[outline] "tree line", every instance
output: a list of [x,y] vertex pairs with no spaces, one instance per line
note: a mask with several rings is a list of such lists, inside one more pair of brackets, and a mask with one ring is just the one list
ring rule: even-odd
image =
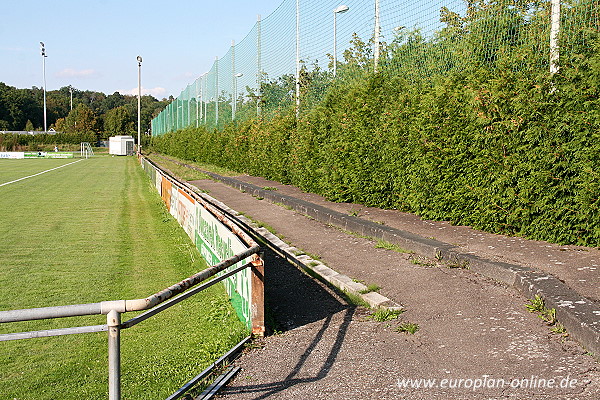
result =
[[[47,127],[68,134],[93,134],[98,139],[106,138],[114,135],[130,135],[137,131],[137,96],[131,95],[124,95],[117,92],[107,95],[101,92],[86,90],[79,90],[66,86],[59,89],[46,92],[47,114]],[[42,131],[44,126],[43,89],[35,86],[29,89],[19,89],[0,82],[0,131]],[[150,122],[173,98],[158,100],[149,94],[141,97],[141,128],[143,133],[150,129]],[[71,89],[73,98],[71,104]]]

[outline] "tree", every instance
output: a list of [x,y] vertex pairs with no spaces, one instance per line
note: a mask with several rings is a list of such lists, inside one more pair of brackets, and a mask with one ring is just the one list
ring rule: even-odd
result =
[[129,135],[133,130],[133,119],[126,106],[121,106],[116,108],[111,109],[105,114],[104,119],[104,130],[107,135]]
[[94,132],[94,127],[96,120],[94,113],[90,107],[84,104],[80,104],[70,112],[65,120],[65,128],[66,132],[71,133],[85,133]]
[[105,103],[104,105],[106,110],[116,109],[116,108],[124,106],[127,102],[127,97],[123,95],[118,92],[114,92],[113,94],[107,96],[104,102]]

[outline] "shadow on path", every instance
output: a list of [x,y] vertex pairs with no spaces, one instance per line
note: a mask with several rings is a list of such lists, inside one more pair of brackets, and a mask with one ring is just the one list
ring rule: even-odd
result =
[[267,306],[276,324],[274,328],[280,331],[285,331],[324,319],[348,307],[340,297],[322,283],[317,281],[269,249],[265,249],[265,293]]
[[[320,326],[294,365],[290,365],[290,371],[283,380],[255,385],[245,385],[238,379],[225,389],[223,394],[250,393],[256,393],[255,399],[264,399],[297,384],[315,382],[327,376],[337,357],[344,341],[349,326],[356,311],[356,307],[345,304],[339,297],[323,284],[316,281],[268,249],[265,252],[265,261],[266,281],[265,292],[268,306],[272,314],[277,329],[285,331],[314,323]],[[318,371],[307,377],[307,371],[302,371],[309,358],[321,343],[335,329],[335,338],[326,339],[327,343],[333,342],[329,347],[326,356],[320,351],[318,357],[321,361]],[[332,328],[333,319],[339,320],[340,316],[343,322],[335,322]],[[342,315],[336,317],[338,313]]]

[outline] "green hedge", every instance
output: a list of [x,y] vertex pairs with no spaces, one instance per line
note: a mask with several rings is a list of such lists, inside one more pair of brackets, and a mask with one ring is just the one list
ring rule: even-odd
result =
[[152,145],[155,150],[186,159],[205,162],[299,186],[306,190],[322,194],[334,201],[351,202],[412,212],[427,219],[444,220],[489,231],[555,242],[594,246],[600,246],[599,180],[600,166],[600,59],[598,47],[593,47],[589,57],[582,57],[550,79],[546,74],[535,76],[526,71],[471,69],[425,83],[409,82],[394,74],[381,73],[362,80],[341,79],[332,84],[321,101],[296,120],[292,109],[269,121],[251,120],[227,126],[223,131],[188,129],[154,138]]

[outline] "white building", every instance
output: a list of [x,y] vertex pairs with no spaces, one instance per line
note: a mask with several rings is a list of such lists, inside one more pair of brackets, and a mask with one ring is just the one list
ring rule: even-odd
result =
[[109,138],[109,154],[118,155],[134,155],[134,138],[131,136],[115,136]]

